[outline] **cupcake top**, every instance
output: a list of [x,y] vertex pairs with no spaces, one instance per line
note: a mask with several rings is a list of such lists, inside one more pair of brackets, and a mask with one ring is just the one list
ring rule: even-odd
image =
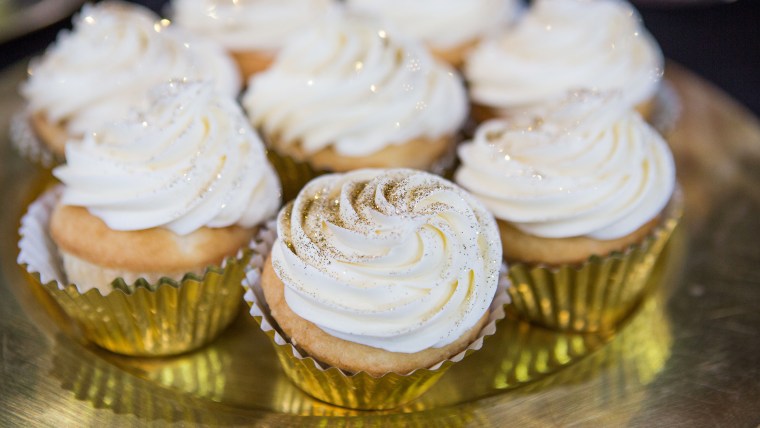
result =
[[516,26],[497,37],[483,42],[468,58],[465,69],[465,75],[470,84],[470,96],[475,103],[508,111],[524,109],[542,108],[563,98],[568,90],[589,89],[601,91],[619,90],[625,104],[632,106],[646,101],[654,95],[663,74],[663,56],[653,37],[643,27],[639,16],[631,5],[621,0],[537,0]]
[[336,7],[335,0],[238,0],[234,1],[206,0],[173,0],[172,5],[174,20],[176,24],[219,43],[229,50],[242,51],[257,50],[275,52],[294,34],[307,26],[318,17],[326,14]]
[[453,48],[480,38],[488,33],[496,30],[510,22],[517,12],[517,2],[513,0],[470,0],[466,1],[456,0],[425,0],[412,2],[401,0],[347,0],[347,7],[357,12],[378,16],[395,24],[399,29],[423,41],[434,49],[444,49]]
[[43,56],[30,65],[28,81],[20,88],[32,112],[44,111],[50,122],[64,122],[70,135],[83,135],[109,121],[117,120],[132,107],[146,107],[148,89],[159,83],[174,79],[211,79],[223,93],[235,96],[240,88],[240,78],[235,65],[217,44],[195,38],[172,26],[145,8],[127,3],[110,1],[92,5],[85,5],[73,22],[74,30],[61,32],[56,41]]
[[671,152],[662,137],[645,122],[638,113],[627,108],[615,94],[572,93],[563,103],[528,124],[503,121],[489,121],[479,127],[473,139],[459,147],[459,154],[462,164],[456,173],[456,181],[483,202],[498,219],[508,221],[524,232],[537,236],[551,238],[585,236],[601,240],[615,239],[627,235],[658,215],[669,201],[675,185],[675,167]]
[[286,45],[268,70],[252,77],[243,101],[252,123],[259,128],[285,153],[290,146],[298,146],[302,153],[311,154],[330,147],[340,155],[357,157],[375,153],[389,145],[402,144],[420,137],[437,138],[455,133],[464,121],[467,111],[466,95],[462,82],[450,67],[434,60],[421,44],[405,38],[372,21],[342,16],[327,20],[294,38]]
[[285,298],[289,307],[298,315],[338,338],[394,352],[412,353],[449,344],[475,325],[488,309],[496,291],[501,257],[501,247],[495,220],[480,203],[460,188],[444,179],[428,173],[406,169],[377,170],[365,169],[342,174],[325,175],[310,182],[291,203],[281,210],[278,219],[278,237],[272,249],[272,267],[285,285]]
[[54,174],[66,185],[61,202],[66,205],[83,206],[114,230],[140,230],[161,226],[183,236],[204,226],[214,228],[235,225],[251,227],[274,215],[280,203],[278,178],[267,161],[261,141],[248,124],[240,108],[232,97],[219,94],[209,82],[171,82],[155,88],[151,95],[150,109],[132,115],[123,121],[109,125],[97,133],[87,135],[83,141],[66,145],[67,164],[54,169]]

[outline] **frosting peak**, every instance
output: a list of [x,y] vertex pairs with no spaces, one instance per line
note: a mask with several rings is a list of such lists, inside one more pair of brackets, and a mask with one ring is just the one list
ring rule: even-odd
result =
[[67,164],[55,169],[54,174],[66,185],[61,203],[86,207],[114,230],[137,230],[162,226],[182,236],[201,227],[224,227],[235,224],[248,228],[273,215],[279,206],[279,183],[273,170],[267,161],[262,144],[233,98],[219,95],[209,82],[172,82],[152,90],[152,109],[140,113],[136,112],[122,122],[115,123],[66,147]]
[[513,28],[506,30],[499,36],[483,42],[468,58],[465,71],[473,101],[479,104],[503,110],[510,114],[528,108],[540,108],[562,99],[568,90],[589,89],[599,91],[619,90],[624,103],[630,107],[644,102],[653,96],[662,77],[663,69],[663,57],[657,43],[642,25],[639,16],[630,4],[622,0],[537,0]]
[[420,137],[438,138],[455,133],[464,121],[467,110],[466,96],[462,82],[451,68],[434,60],[421,44],[405,39],[384,26],[357,17],[341,16],[321,22],[290,41],[282,50],[274,63],[268,70],[253,77],[242,101],[255,127],[261,128],[264,134],[276,137],[268,143],[280,145],[286,154],[289,146],[299,145],[302,152],[310,154],[332,146],[340,155],[357,157],[375,153],[392,144],[401,144]]
[[71,135],[80,136],[111,121],[118,120],[132,108],[147,108],[147,91],[153,86],[173,79],[212,80],[220,91],[231,96],[236,96],[240,88],[240,79],[235,64],[215,43],[195,38],[163,20],[144,7],[116,1],[106,1],[93,5],[85,5],[73,21],[73,31],[63,31],[43,56],[32,63],[29,70],[30,77],[21,88],[32,112],[43,111],[50,122],[63,122]]
[[342,175],[336,174],[323,176],[310,182],[291,203],[281,210],[278,220],[278,236],[272,252],[273,268],[285,285],[285,297],[290,308],[296,313],[336,337],[395,352],[413,353],[427,348],[445,346],[473,327],[486,312],[495,293],[501,261],[501,248],[494,219],[475,199],[453,184],[437,176],[413,170],[358,170]]
[[587,236],[598,239],[615,239],[631,233],[656,216],[669,201],[675,185],[675,166],[667,144],[635,111],[628,110],[617,96],[586,93],[572,95],[564,102],[556,106],[543,117],[533,120],[530,124],[504,121],[489,121],[479,127],[473,139],[460,146],[459,153],[462,164],[456,174],[456,181],[477,196],[497,218],[507,221],[529,234],[552,238]]

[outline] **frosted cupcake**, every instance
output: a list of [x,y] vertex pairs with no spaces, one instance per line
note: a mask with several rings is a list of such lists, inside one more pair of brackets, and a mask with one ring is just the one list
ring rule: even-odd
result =
[[204,0],[173,0],[172,9],[175,24],[185,28],[201,36],[215,41],[226,48],[236,61],[244,78],[268,68],[277,53],[290,37],[333,11],[337,8],[335,0],[254,0],[232,1]]
[[642,25],[639,16],[631,5],[621,0],[537,0],[514,27],[480,44],[467,59],[465,71],[473,104],[473,115],[479,122],[494,117],[508,117],[523,113],[533,114],[562,99],[568,90],[620,91],[623,103],[628,106],[640,108],[643,115],[648,116],[663,73],[663,56],[656,42]]
[[[277,347],[285,371],[296,384],[319,399],[346,406],[374,408],[391,407],[422,393],[443,371],[442,366],[483,337],[484,327],[495,320],[490,308],[497,293],[501,255],[497,226],[488,211],[469,194],[438,176],[419,171],[400,169],[382,170],[368,169],[319,177],[310,182],[295,199],[280,211],[277,224],[277,236],[254,293],[246,295],[269,322],[276,322],[278,335],[289,343]],[[294,357],[292,346],[301,353]]]
[[531,123],[489,121],[479,127],[474,138],[460,147],[459,154],[462,163],[456,174],[456,182],[477,196],[497,218],[505,257],[510,262],[514,305],[530,319],[555,328],[585,330],[611,328],[640,297],[648,272],[678,219],[678,198],[674,198],[675,170],[672,156],[665,141],[634,111],[630,110],[613,94],[576,93]]
[[459,66],[463,61],[466,53],[488,34],[505,28],[511,23],[518,11],[518,2],[514,0],[476,0],[464,1],[452,0],[442,1],[430,0],[409,2],[401,0],[347,0],[348,9],[359,13],[377,16],[395,24],[397,28],[422,41],[431,49],[435,56],[455,66]]
[[[183,352],[199,346],[216,336],[236,316],[244,265],[250,255],[245,249],[259,224],[274,214],[279,206],[279,185],[273,169],[267,163],[263,146],[232,97],[219,95],[209,83],[175,83],[156,88],[149,109],[67,146],[67,164],[55,169],[53,174],[65,184],[61,190],[43,195],[23,221],[20,263],[37,276],[70,316],[80,323],[86,336],[97,344],[115,352],[139,355],[156,355]],[[45,269],[34,260],[56,258],[45,254],[46,244],[60,253],[62,270],[56,265]]]
[[421,44],[390,32],[374,22],[347,16],[326,21],[293,39],[282,51],[270,69],[253,77],[242,101],[252,123],[261,133],[265,143],[280,160],[276,163],[288,195],[294,195],[306,181],[321,171],[341,172],[361,168],[407,167],[430,170],[444,162],[467,115],[467,100],[462,82],[450,67],[433,59]]
[[[174,79],[213,79],[218,90],[230,96],[236,96],[240,88],[240,78],[233,62],[216,43],[193,37],[161,20],[148,9],[127,3],[108,1],[93,5],[86,5],[74,19],[72,31],[63,31],[42,56],[32,62],[29,68],[29,79],[19,88],[28,105],[25,114],[33,132],[26,137],[34,136],[59,157],[63,156],[66,142],[71,139],[81,139],[86,132],[122,118],[132,108],[147,108],[148,90],[155,85]],[[19,141],[20,146],[35,144],[28,141]]]

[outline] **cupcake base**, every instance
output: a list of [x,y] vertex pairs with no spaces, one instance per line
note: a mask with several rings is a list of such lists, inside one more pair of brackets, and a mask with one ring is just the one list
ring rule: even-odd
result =
[[240,283],[251,254],[250,249],[243,249],[234,257],[227,258],[221,267],[208,267],[203,275],[187,275],[178,282],[165,277],[154,284],[141,279],[129,285],[121,279],[115,280],[113,289],[106,294],[97,289],[82,290],[75,284],[68,284],[63,273],[61,262],[47,231],[51,213],[60,196],[60,187],[44,194],[33,203],[22,220],[20,235],[18,263],[24,267],[36,283],[43,286],[69,317],[75,321],[86,338],[101,347],[120,354],[151,356],[178,354],[198,348],[218,336],[238,314],[242,290]]
[[237,64],[244,82],[247,82],[248,78],[253,75],[268,69],[274,60],[275,56],[273,53],[264,51],[233,51],[229,52]]
[[364,168],[393,168],[400,167],[424,170],[443,176],[451,175],[456,161],[456,137],[447,136],[436,139],[417,139],[398,145],[391,145],[376,153],[363,157],[349,157],[341,156],[331,149],[321,150],[306,160],[307,156],[302,153],[284,153],[271,148],[272,142],[266,144],[270,147],[267,152],[268,159],[278,173],[283,191],[283,202],[293,199],[308,181],[322,174],[334,172],[344,172]]
[[451,65],[456,68],[461,68],[465,61],[465,59],[470,50],[478,44],[479,40],[471,40],[448,48],[436,48],[430,47],[430,50],[434,57]]
[[427,367],[458,353],[471,343],[487,321],[487,312],[472,328],[451,344],[440,348],[432,348],[409,354],[397,353],[343,340],[327,334],[317,326],[294,313],[285,300],[283,283],[275,273],[269,256],[264,266],[260,283],[271,314],[278,320],[278,326],[286,334],[290,341],[326,365],[338,366],[347,372],[366,372],[372,376],[377,377],[389,372],[404,374],[411,372],[420,367]]

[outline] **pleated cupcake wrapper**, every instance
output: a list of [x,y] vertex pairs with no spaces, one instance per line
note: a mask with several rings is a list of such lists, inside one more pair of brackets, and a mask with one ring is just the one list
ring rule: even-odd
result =
[[289,341],[271,316],[262,291],[260,282],[262,269],[276,236],[273,228],[258,235],[256,248],[243,284],[246,290],[244,298],[251,308],[250,313],[259,324],[262,330],[271,340],[284,371],[294,384],[313,397],[331,404],[356,409],[392,409],[417,398],[430,388],[450,367],[460,361],[467,355],[481,348],[485,337],[493,335],[496,330],[496,322],[505,317],[504,306],[510,299],[505,291],[509,284],[507,276],[502,272],[495,298],[490,308],[490,313],[488,321],[474,341],[464,350],[455,355],[428,368],[420,369],[404,375],[391,372],[378,377],[372,376],[365,372],[352,373],[327,365],[314,359]]
[[87,339],[104,348],[119,354],[149,356],[178,354],[198,348],[215,338],[228,326],[238,313],[242,291],[240,283],[245,274],[245,268],[253,251],[244,248],[234,257],[226,258],[221,267],[209,266],[201,277],[189,273],[178,282],[165,277],[154,285],[142,279],[128,285],[120,278],[113,282],[114,289],[104,295],[98,289],[82,290],[75,284],[67,284],[55,245],[49,237],[48,226],[50,215],[60,195],[61,187],[45,193],[32,204],[21,222],[18,263],[24,267],[34,281],[43,286],[69,317],[76,322]]
[[51,168],[64,162],[64,159],[49,149],[47,145],[38,138],[32,126],[30,118],[30,113],[25,109],[17,113],[11,118],[10,127],[10,138],[12,145],[19,154],[31,162],[45,168]]
[[513,286],[509,290],[512,303],[506,309],[531,322],[549,328],[562,331],[591,332],[612,332],[618,322],[631,312],[644,294],[649,276],[658,256],[675,228],[682,214],[683,204],[681,192],[678,188],[665,211],[661,222],[641,243],[631,246],[622,252],[616,252],[604,257],[593,256],[581,265],[546,266],[521,263],[510,263],[509,276]]
[[[272,164],[279,176],[283,191],[283,200],[288,201],[295,198],[300,190],[311,180],[321,175],[333,172],[329,170],[315,168],[309,162],[298,160],[290,156],[280,153],[270,147],[267,151],[268,160]],[[452,140],[444,154],[430,166],[429,171],[435,174],[448,178],[452,178],[456,162],[456,138]]]

